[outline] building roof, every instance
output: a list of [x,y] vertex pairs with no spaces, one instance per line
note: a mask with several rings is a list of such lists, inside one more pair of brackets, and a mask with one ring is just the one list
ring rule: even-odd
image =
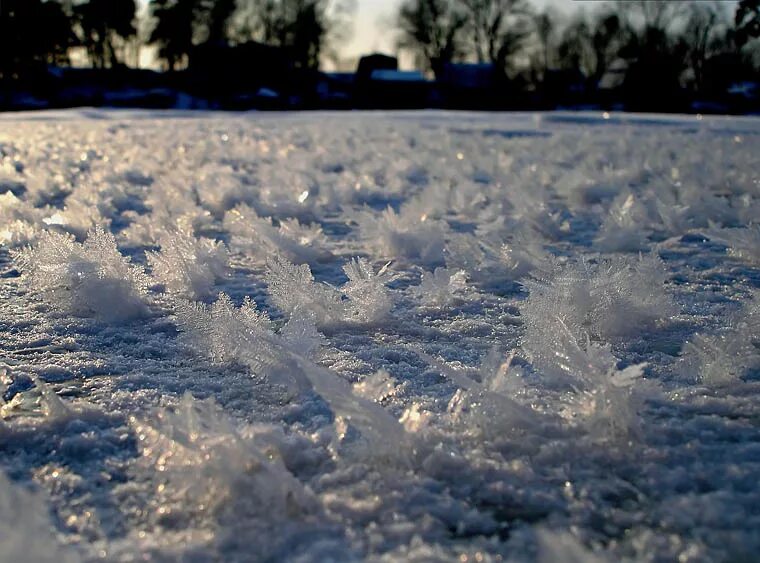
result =
[[404,71],[383,69],[373,70],[370,76],[370,80],[377,81],[410,82],[427,82],[425,76],[419,71]]

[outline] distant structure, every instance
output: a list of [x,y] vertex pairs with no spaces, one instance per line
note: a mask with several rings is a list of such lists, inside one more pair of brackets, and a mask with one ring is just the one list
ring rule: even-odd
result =
[[494,65],[489,63],[478,64],[466,63],[446,63],[442,69],[439,82],[438,97],[438,102],[448,107],[458,107],[472,109],[480,107],[490,108],[498,105],[498,101],[495,97],[494,92],[496,84],[496,77]]
[[296,71],[293,59],[288,49],[251,41],[233,46],[223,42],[213,44],[205,43],[195,47],[190,53],[189,62],[184,81],[186,90],[193,95],[208,100],[213,104],[232,109],[241,109],[260,106],[273,109],[288,106],[292,95],[299,90],[300,83],[304,78],[302,73]]
[[364,108],[389,109],[409,109],[430,107],[433,84],[420,71],[398,71],[398,61],[396,57],[377,53],[360,58],[355,77],[354,100],[357,107]]
[[393,56],[377,53],[366,55],[360,58],[355,75],[356,83],[365,83],[369,81],[373,72],[380,70],[389,70],[394,71],[398,70],[398,59]]
[[[396,57],[376,52],[361,58],[354,73],[324,73],[298,65],[291,49],[251,41],[242,44],[206,43],[195,47],[187,54],[188,66],[182,70],[159,72],[118,66],[113,68],[89,69],[41,65],[34,75],[6,89],[0,88],[0,109],[34,109],[87,106],[244,110],[313,109],[411,109],[430,108],[494,110],[611,109],[618,110],[681,111],[753,113],[760,107],[759,81],[735,80],[730,72],[710,91],[695,95],[680,87],[662,88],[662,100],[658,100],[656,92],[642,93],[643,78],[635,79],[628,60],[615,59],[599,78],[589,78],[576,68],[544,69],[540,82],[531,87],[518,77],[510,78],[495,69],[492,64],[450,63],[443,66],[434,81],[420,71],[400,71]],[[649,68],[638,64],[635,69],[640,75]]]
[[540,103],[543,108],[568,107],[576,107],[581,105],[592,96],[598,96],[599,84],[590,83],[578,69],[549,69],[545,74],[541,91]]
[[351,72],[334,72],[322,74],[322,78],[317,87],[317,93],[320,99],[320,107],[331,109],[349,109],[353,108],[355,78],[355,74]]

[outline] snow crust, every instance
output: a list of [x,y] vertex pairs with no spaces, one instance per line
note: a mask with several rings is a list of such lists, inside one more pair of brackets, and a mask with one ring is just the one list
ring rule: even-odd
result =
[[477,114],[440,112],[272,114],[164,113],[86,110],[0,116],[0,453],[0,561],[183,560],[266,561],[751,561],[760,548],[760,261],[759,119],[743,118],[569,114]]

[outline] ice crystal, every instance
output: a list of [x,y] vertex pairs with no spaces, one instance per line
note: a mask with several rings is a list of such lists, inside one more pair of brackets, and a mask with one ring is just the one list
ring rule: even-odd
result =
[[712,334],[698,334],[685,344],[681,353],[681,361],[680,372],[690,379],[696,379],[709,386],[718,386],[736,383],[750,369],[760,366],[760,292],[754,291],[752,300],[745,304],[741,311],[730,318],[727,326]]
[[376,272],[366,259],[360,258],[354,258],[342,267],[349,280],[339,289],[347,298],[347,307],[344,319],[348,322],[367,325],[377,323],[387,317],[393,305],[393,298],[385,285],[396,277],[389,269],[390,263],[386,264]]
[[546,347],[542,352],[541,361],[535,364],[541,375],[567,387],[560,413],[570,424],[586,428],[593,437],[604,439],[629,439],[639,434],[639,413],[644,395],[644,386],[637,386],[637,382],[642,378],[646,364],[631,365],[621,370],[617,368],[618,360],[611,352],[609,346],[592,342],[587,338],[579,340],[560,317],[550,314],[544,321],[544,328],[551,335],[543,340],[542,345]]
[[361,258],[353,260],[344,266],[344,271],[349,279],[340,289],[315,282],[308,265],[294,265],[279,257],[269,259],[266,279],[272,301],[278,308],[289,314],[298,309],[309,312],[318,326],[322,328],[332,328],[343,325],[370,325],[378,323],[386,318],[393,304],[393,300],[385,284],[393,278],[386,265],[376,273],[368,262]]
[[224,243],[205,238],[196,238],[188,229],[176,229],[164,233],[159,240],[161,248],[160,252],[146,252],[147,259],[152,269],[152,274],[170,293],[193,299],[200,299],[210,296],[216,281],[227,275],[228,265],[228,254]]
[[298,309],[310,311],[314,316],[319,326],[331,325],[342,321],[345,312],[345,308],[339,291],[325,284],[316,283],[308,265],[295,265],[279,257],[274,257],[267,261],[268,271],[265,279],[267,283],[269,293],[273,303],[284,312],[289,313]]
[[760,225],[754,225],[744,228],[713,229],[707,232],[710,239],[727,246],[729,255],[743,261],[755,266],[760,265]]
[[0,415],[3,419],[18,418],[32,419],[37,418],[60,421],[69,417],[73,411],[68,405],[64,403],[48,385],[35,377],[33,388],[23,392],[16,393],[11,400],[6,402],[0,397]]
[[265,426],[240,427],[225,415],[211,400],[199,401],[186,392],[177,406],[159,409],[151,419],[143,420],[133,416],[130,421],[139,440],[139,446],[144,459],[157,470],[156,496],[151,503],[157,525],[169,528],[184,528],[192,524],[198,526],[210,521],[214,525],[236,526],[235,522],[245,518],[247,528],[254,527],[261,533],[272,532],[289,521],[306,520],[319,510],[312,492],[296,479],[285,466],[275,430]]
[[398,213],[390,206],[380,214],[365,210],[358,219],[361,236],[378,258],[408,260],[423,266],[432,267],[442,265],[444,258],[443,253],[447,228],[444,222],[431,218],[424,214],[418,215],[411,210]]
[[[248,366],[254,371],[278,383],[284,383],[297,392],[313,390],[328,403],[338,422],[355,426],[361,432],[361,441],[347,446],[358,455],[405,462],[407,440],[399,423],[380,406],[354,394],[349,384],[331,371],[312,362],[307,356],[315,344],[314,330],[303,327],[307,320],[293,316],[288,324],[295,323],[297,328],[284,327],[280,333],[274,333],[267,318],[256,311],[252,301],[248,301],[240,308],[235,308],[228,296],[222,294],[212,306],[195,303],[179,308],[177,315],[178,323],[195,347],[217,361],[224,362],[234,361]],[[344,437],[345,432],[340,432],[339,441]]]
[[254,301],[247,298],[240,308],[236,308],[228,295],[222,293],[212,305],[188,302],[179,302],[176,313],[179,326],[184,332],[189,342],[201,352],[209,356],[213,361],[226,362],[241,360],[256,370],[262,370],[277,363],[279,359],[271,344],[259,346],[262,342],[274,341],[275,336],[268,315],[258,311]]
[[209,163],[199,169],[196,182],[196,192],[201,205],[210,212],[216,218],[221,220],[226,212],[242,202],[252,204],[258,200],[258,195],[244,179],[229,166],[214,166]]
[[681,372],[691,379],[696,379],[707,385],[719,386],[738,382],[750,363],[750,350],[745,338],[733,331],[726,334],[705,335],[701,334],[696,335],[685,344],[681,353],[682,361]]
[[502,383],[508,377],[512,357],[504,359],[499,358],[498,353],[489,356],[480,369],[456,369],[437,359],[424,353],[416,351],[457,386],[458,390],[448,403],[448,411],[454,421],[462,425],[463,429],[473,434],[490,439],[509,433],[536,429],[540,418],[532,409],[517,402]]
[[400,422],[406,431],[413,434],[422,434],[430,428],[433,417],[432,413],[424,410],[421,407],[418,403],[415,403],[406,409],[400,418]]
[[555,260],[544,248],[540,240],[529,238],[524,234],[514,237],[511,241],[501,246],[501,257],[508,279],[519,280],[530,274],[537,272],[545,273],[552,270],[555,266]]
[[290,261],[298,264],[313,263],[329,259],[331,254],[325,250],[326,237],[318,225],[303,225],[296,219],[281,220],[278,227],[274,225],[272,219],[259,217],[254,209],[244,204],[240,204],[225,214],[224,226],[232,235],[232,245],[233,249],[248,253],[263,260],[274,254],[278,254]]
[[510,241],[505,243],[500,239],[490,240],[463,233],[457,233],[450,236],[445,251],[445,258],[448,271],[464,270],[471,281],[489,290],[502,289],[514,281],[520,280],[529,274],[537,271],[541,272],[552,267],[553,259],[544,249],[540,240],[530,239],[524,235],[512,236]]
[[20,561],[32,561],[40,563],[71,563],[82,560],[77,553],[59,543],[50,516],[50,511],[44,498],[38,493],[27,490],[23,486],[12,483],[0,470],[0,530],[0,558],[7,562]]
[[323,334],[318,331],[313,313],[297,309],[292,312],[288,321],[280,330],[279,335],[285,344],[296,350],[305,357],[311,357],[322,346],[326,344],[326,340]]
[[153,183],[145,199],[144,206],[150,212],[144,212],[141,206],[137,206],[137,210],[129,208],[122,213],[121,219],[129,221],[129,225],[121,233],[130,244],[135,245],[149,246],[158,244],[161,237],[168,231],[178,229],[194,233],[200,233],[207,230],[213,218],[210,212],[200,207],[193,196],[193,192],[184,184],[181,176],[176,179],[163,178]]
[[17,254],[17,260],[31,288],[39,292],[52,305],[77,315],[94,316],[107,321],[119,321],[141,316],[147,313],[147,296],[148,278],[140,267],[131,263],[129,258],[122,255],[117,248],[113,235],[98,227],[88,235],[87,240],[82,244],[75,242],[73,236],[46,231],[41,234],[35,245]]
[[605,563],[609,560],[601,555],[592,551],[581,544],[575,536],[569,532],[558,532],[545,529],[539,529],[536,534],[538,551],[537,563]]
[[42,221],[48,226],[74,235],[77,240],[83,240],[91,230],[97,227],[106,228],[110,226],[113,209],[103,201],[101,193],[96,186],[88,186],[87,189],[81,189],[67,198],[62,209],[53,213]]
[[385,370],[381,369],[353,385],[353,391],[358,395],[374,402],[382,403],[388,399],[397,395],[400,387],[395,379]]
[[467,275],[463,270],[453,271],[446,268],[439,267],[432,272],[423,272],[420,285],[414,288],[414,292],[423,304],[433,306],[442,306],[449,305],[456,302],[461,299],[463,294],[467,288]]
[[562,235],[562,226],[567,216],[565,206],[555,203],[551,205],[547,202],[555,197],[543,186],[536,185],[533,179],[524,179],[530,184],[520,189],[511,189],[506,194],[501,189],[491,195],[495,200],[477,215],[478,223],[477,234],[489,240],[500,239],[519,233],[530,238],[538,237],[550,240],[556,240]]
[[634,336],[642,331],[653,328],[658,320],[670,317],[677,311],[671,299],[665,292],[666,274],[661,260],[654,256],[643,256],[635,258],[603,258],[594,263],[586,261],[567,265],[545,281],[529,281],[525,283],[531,294],[519,307],[526,328],[524,348],[530,352],[538,363],[545,351],[551,349],[546,340],[551,338],[551,332],[545,324],[546,319],[557,317],[579,338],[586,332],[595,340],[604,341],[617,338]]
[[39,231],[37,227],[25,221],[19,220],[6,222],[2,230],[0,230],[0,244],[12,247],[20,247],[32,243],[36,238]]
[[633,193],[623,192],[614,200],[594,242],[595,247],[604,252],[638,252],[646,249],[648,245],[648,216],[647,211]]
[[3,225],[0,235],[0,243],[10,247],[20,247],[33,241],[41,225],[42,219],[48,211],[35,208],[16,196],[13,192],[9,191],[0,195],[0,221]]
[[445,250],[445,259],[447,271],[465,271],[472,282],[483,284],[488,286],[499,285],[509,280],[509,276],[504,267],[498,248],[479,240],[471,234],[458,233],[451,236]]

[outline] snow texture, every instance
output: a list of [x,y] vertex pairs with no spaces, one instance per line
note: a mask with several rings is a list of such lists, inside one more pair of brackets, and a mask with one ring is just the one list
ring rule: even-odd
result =
[[760,120],[753,118],[555,114],[384,113],[238,114],[84,110],[0,115],[0,453],[0,561],[584,561],[750,561],[760,551],[760,229]]

